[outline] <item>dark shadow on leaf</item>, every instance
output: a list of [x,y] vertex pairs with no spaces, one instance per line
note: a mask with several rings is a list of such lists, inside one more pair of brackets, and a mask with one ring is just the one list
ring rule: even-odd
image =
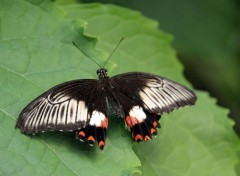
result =
[[92,147],[89,145],[87,141],[82,142],[75,138],[75,132],[45,132],[47,133],[38,134],[35,136],[34,137],[35,139],[40,140],[43,142],[53,150],[59,152],[70,152],[75,153],[77,155],[88,155],[90,159],[91,158],[95,158],[93,157],[100,151],[96,145],[95,143],[93,147]]

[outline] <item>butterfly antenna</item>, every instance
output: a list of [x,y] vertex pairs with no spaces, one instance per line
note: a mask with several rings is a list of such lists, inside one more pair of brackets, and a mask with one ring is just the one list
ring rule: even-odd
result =
[[73,40],[72,44],[73,43],[75,47],[87,57],[95,63],[101,68],[103,68],[99,65],[101,64],[99,64],[89,56],[78,47],[74,42]]
[[105,63],[104,64],[102,68],[104,68],[107,63],[113,54],[120,44],[124,39],[124,37],[122,38],[121,39],[116,46],[112,51],[109,56]]

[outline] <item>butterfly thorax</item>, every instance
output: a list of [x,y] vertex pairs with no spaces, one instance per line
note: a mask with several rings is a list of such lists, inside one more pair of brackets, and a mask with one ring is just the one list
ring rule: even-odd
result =
[[107,74],[107,69],[103,68],[101,68],[97,70],[98,77],[99,79],[103,79],[108,77]]

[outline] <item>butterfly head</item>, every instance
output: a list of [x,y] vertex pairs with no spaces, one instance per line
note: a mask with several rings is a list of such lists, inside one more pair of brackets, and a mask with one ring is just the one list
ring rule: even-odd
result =
[[97,70],[98,77],[99,79],[103,79],[107,77],[108,77],[107,74],[107,69],[103,68],[101,68]]

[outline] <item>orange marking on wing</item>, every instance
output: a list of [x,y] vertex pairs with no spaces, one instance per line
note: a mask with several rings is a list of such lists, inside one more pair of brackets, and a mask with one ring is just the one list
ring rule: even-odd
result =
[[128,127],[129,126],[131,128],[135,125],[139,123],[137,119],[129,116],[130,115],[128,115],[125,120]]
[[90,141],[96,142],[95,141],[95,140],[93,136],[89,136],[87,140]]
[[150,131],[151,134],[155,133],[157,131],[153,128],[151,128]]
[[103,147],[105,144],[105,142],[104,141],[100,141],[98,144],[99,147]]
[[153,123],[154,128],[155,127],[159,124],[155,121]]
[[129,126],[131,129],[133,126],[131,121],[131,117],[129,116],[127,116],[125,120],[128,127]]
[[102,122],[102,128],[107,128],[108,126],[108,118],[106,116],[105,118]]
[[84,131],[80,131],[79,134],[80,136],[85,137],[85,135]]
[[135,141],[141,141],[143,139],[142,136],[143,135],[137,134],[135,137]]
[[102,151],[104,149],[105,143],[104,141],[100,141],[98,144],[99,147]]
[[147,135],[144,137],[144,141],[146,141],[150,139],[151,138]]
[[131,121],[133,126],[139,123],[137,119],[132,117],[131,116]]

